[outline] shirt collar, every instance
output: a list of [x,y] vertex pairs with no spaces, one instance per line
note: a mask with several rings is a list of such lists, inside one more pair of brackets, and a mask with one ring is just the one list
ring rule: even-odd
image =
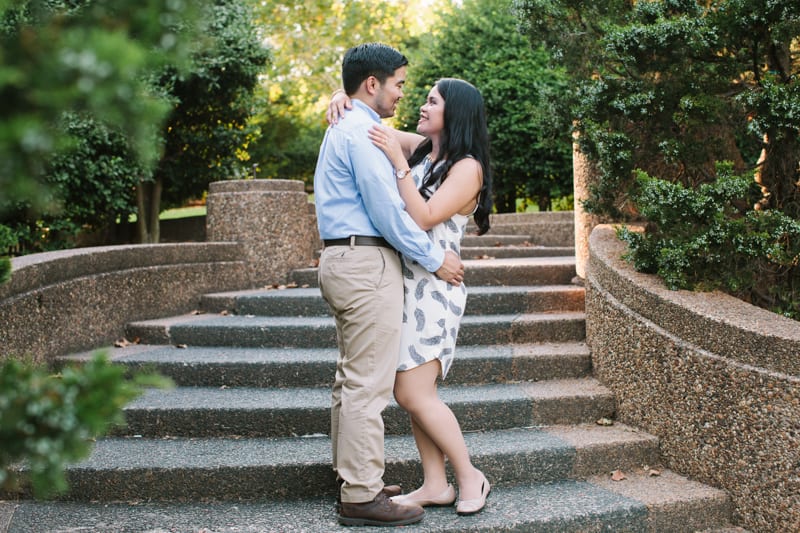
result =
[[380,122],[380,117],[377,112],[370,107],[362,101],[358,99],[352,99],[351,101],[355,107],[357,106],[367,112],[372,119],[376,122]]

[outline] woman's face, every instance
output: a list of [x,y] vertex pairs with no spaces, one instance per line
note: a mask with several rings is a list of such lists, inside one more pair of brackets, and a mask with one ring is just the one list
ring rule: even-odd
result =
[[444,118],[445,102],[435,85],[429,93],[425,103],[420,109],[420,116],[417,127],[417,132],[424,136],[429,137],[433,135],[438,135],[444,128]]

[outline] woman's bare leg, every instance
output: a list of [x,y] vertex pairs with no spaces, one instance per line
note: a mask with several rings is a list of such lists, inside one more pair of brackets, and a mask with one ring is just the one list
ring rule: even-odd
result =
[[448,406],[438,397],[436,381],[440,373],[440,364],[437,359],[407,371],[398,372],[395,379],[395,397],[399,405],[410,414],[415,438],[420,453],[424,474],[424,483],[418,496],[429,498],[438,496],[447,486],[445,474],[444,457],[446,456],[453,468],[459,489],[459,499],[466,500],[480,497],[482,474],[472,465],[458,421]]

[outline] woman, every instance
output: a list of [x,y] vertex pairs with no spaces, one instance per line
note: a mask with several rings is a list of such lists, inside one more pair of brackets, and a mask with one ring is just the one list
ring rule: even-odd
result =
[[[460,253],[460,245],[470,214],[474,216],[480,235],[488,230],[491,205],[491,179],[488,150],[488,137],[483,100],[477,88],[462,80],[446,78],[435,83],[421,109],[416,134],[377,125],[369,132],[371,141],[383,150],[394,166],[398,189],[409,214],[419,226],[444,248]],[[397,503],[412,503],[423,506],[449,506],[456,502],[455,488],[446,481],[445,457],[453,468],[459,490],[457,513],[461,515],[475,514],[484,508],[490,485],[483,473],[472,465],[457,419],[448,406],[437,395],[437,378],[445,379],[452,362],[457,335],[467,296],[465,286],[453,287],[410,260],[403,258],[405,302],[400,355],[394,390],[396,400],[409,414],[424,473],[423,485],[411,493],[393,497]],[[328,112],[329,119],[350,102],[344,94],[335,94]]]

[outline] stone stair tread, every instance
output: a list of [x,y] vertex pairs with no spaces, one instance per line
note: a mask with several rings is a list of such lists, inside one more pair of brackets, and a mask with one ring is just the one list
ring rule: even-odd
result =
[[[576,261],[574,256],[557,256],[525,257],[499,257],[491,260],[481,259],[464,259],[465,271],[465,282],[468,287],[483,285],[522,285],[545,284],[568,284],[575,275],[575,267]],[[311,267],[292,270],[291,279],[300,285],[317,286],[317,268]]]
[[[334,324],[333,318],[329,316],[320,317],[316,316],[291,316],[239,315],[207,313],[177,315],[170,317],[129,322],[129,326],[136,327],[162,327],[167,330],[180,326],[191,326],[195,327],[210,326],[260,327],[275,326],[298,328],[317,328],[330,326]],[[540,320],[579,319],[585,317],[584,312],[572,311],[561,312],[554,311],[550,312],[502,314],[474,316],[465,315],[462,320],[462,324],[473,322],[510,322],[521,319],[532,321]]]
[[516,257],[570,256],[574,256],[575,252],[574,247],[566,246],[554,246],[505,244],[498,246],[462,246],[461,251],[462,258],[467,259],[477,259],[481,260]]
[[[301,408],[330,407],[330,387],[264,388],[238,387],[176,387],[171,389],[148,389],[138,398],[130,402],[125,409],[163,409],[174,410],[203,408],[224,410],[252,407],[276,409],[283,408]],[[441,399],[449,405],[494,401],[503,401],[528,398],[533,400],[581,396],[610,394],[609,390],[593,378],[581,378],[530,382],[451,386],[444,383],[438,387]],[[389,405],[396,405],[393,400]]]
[[[187,346],[183,349],[173,345],[149,344],[132,344],[125,347],[107,347],[100,349],[115,363],[125,365],[131,372],[154,371],[172,378],[177,386],[240,387],[296,387],[331,386],[338,352],[337,348],[254,347]],[[488,383],[585,377],[591,375],[591,356],[588,346],[582,341],[496,345],[463,344],[457,348],[456,362],[446,380],[447,384]],[[94,356],[97,350],[62,356],[57,361],[59,365],[81,363]]]
[[[236,291],[231,291],[205,294],[203,298],[209,300],[229,300],[255,298],[272,298],[276,299],[297,297],[298,298],[322,298],[318,287],[287,287],[285,288],[269,288],[247,289]],[[559,291],[584,291],[584,288],[574,285],[557,284],[555,285],[527,285],[505,286],[468,286],[468,292],[477,294],[538,292]]]
[[[128,428],[115,430],[115,434],[134,433],[144,436],[181,436],[202,437],[228,435],[255,437],[266,436],[275,437],[324,433],[329,430],[330,386],[324,387],[262,388],[179,387],[169,390],[151,389],[125,407]],[[614,415],[614,399],[610,391],[591,377],[534,382],[502,383],[478,385],[444,385],[439,388],[440,396],[456,414],[464,430],[494,430],[545,424],[589,422]],[[385,433],[390,434],[404,434],[410,431],[406,413],[392,400],[384,413]]]
[[469,285],[469,274],[470,268],[515,267],[523,266],[527,267],[534,266],[575,266],[576,260],[574,256],[546,256],[544,257],[503,258],[497,258],[490,261],[478,259],[472,260],[464,260],[465,270],[465,282]]
[[[273,346],[328,347],[336,346],[334,320],[331,316],[269,316],[206,314],[187,314],[178,316],[128,323],[126,330],[127,338],[149,344],[162,344],[206,346]],[[458,339],[462,346],[491,343],[581,341],[585,336],[585,315],[583,311],[567,311],[484,315],[464,315]]]
[[[566,533],[592,531],[654,531],[667,533],[696,530],[721,531],[726,521],[717,521],[727,504],[725,495],[713,489],[694,490],[685,501],[675,501],[672,495],[688,486],[686,480],[668,472],[659,477],[636,480],[640,492],[631,495],[621,494],[618,488],[627,482],[610,487],[595,480],[568,480],[494,487],[483,512],[471,517],[458,517],[452,507],[428,508],[421,523],[404,527],[404,531],[425,532],[498,531],[559,532]],[[292,501],[169,503],[138,502],[126,503],[16,502],[9,533],[42,533],[58,531],[112,531],[119,532],[164,531],[221,533],[278,531],[285,532],[325,532],[342,530],[337,522],[332,497],[327,496]],[[702,505],[706,512],[687,516],[686,508],[693,509]]]
[[[136,469],[214,469],[222,467],[245,468],[255,466],[307,465],[311,464],[328,465],[330,461],[330,441],[327,435],[317,434],[307,436],[275,438],[173,438],[155,439],[131,437],[111,437],[98,439],[89,457],[81,462],[67,466],[68,471],[106,470],[125,471]],[[491,431],[464,432],[465,441],[476,464],[494,459],[501,463],[503,455],[546,451],[566,454],[564,460],[572,460],[576,452],[584,448],[612,446],[618,444],[642,443],[657,448],[657,438],[621,424],[605,427],[590,423],[570,426],[540,426]],[[385,442],[387,469],[390,463],[418,462],[419,457],[413,437],[409,435],[386,435]]]
[[[289,287],[283,288],[266,288],[224,292],[208,294],[202,297],[201,306],[205,313],[217,313],[230,312],[240,315],[274,316],[282,314],[296,316],[327,316],[331,314],[317,287]],[[531,300],[538,301],[539,310],[561,304],[567,309],[573,310],[577,306],[576,301],[584,299],[585,289],[573,284],[556,284],[552,285],[470,286],[466,314],[481,312],[485,300],[498,297],[503,299],[503,312],[521,312],[529,310]]]
[[[339,350],[335,348],[255,347],[220,347],[188,346],[184,348],[177,348],[172,345],[132,344],[123,348],[107,347],[60,357],[61,362],[82,362],[87,360],[99,351],[105,351],[113,362],[145,365],[163,363],[173,363],[182,366],[189,366],[199,364],[245,364],[262,365],[272,363],[335,363]],[[582,342],[547,342],[538,343],[507,345],[467,345],[457,347],[458,359],[476,359],[489,358],[500,359],[517,357],[588,356],[590,352],[586,344]]]

